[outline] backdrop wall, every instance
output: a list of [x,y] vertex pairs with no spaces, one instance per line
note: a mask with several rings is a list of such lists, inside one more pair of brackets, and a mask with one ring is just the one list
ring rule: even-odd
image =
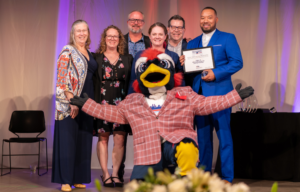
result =
[[[1,28],[0,43],[0,107],[0,140],[14,136],[8,130],[10,116],[13,110],[44,110],[46,117],[47,131],[41,135],[48,138],[48,145],[49,159],[51,164],[54,120],[54,100],[56,72],[56,59],[63,46],[68,42],[71,25],[76,19],[82,19],[88,22],[91,32],[91,51],[95,51],[99,44],[101,34],[106,27],[112,24],[118,26],[124,34],[128,32],[126,21],[129,12],[136,9],[144,12],[145,18],[144,34],[146,34],[150,25],[157,21],[167,24],[168,19],[175,14],[180,14],[186,21],[186,30],[185,37],[194,38],[202,33],[199,24],[200,12],[203,7],[211,6],[217,9],[219,21],[216,27],[220,30],[235,34],[241,49],[244,61],[244,68],[232,77],[234,84],[242,82],[243,86],[252,85],[255,90],[255,94],[258,100],[259,107],[270,108],[274,106],[280,112],[300,112],[300,26],[299,18],[300,0],[254,0],[250,1],[230,0],[59,0],[0,0],[0,24]],[[27,167],[38,163],[35,157],[13,157],[12,161],[13,167]],[[22,151],[33,153],[37,151],[37,146],[25,145],[17,146],[12,144],[13,154]],[[94,138],[92,168],[99,168],[95,150],[97,138]],[[133,168],[133,151],[128,150],[126,168]],[[130,137],[127,147],[132,148],[132,138]],[[4,165],[8,166],[8,159],[4,161]],[[110,142],[110,153],[112,146]]]

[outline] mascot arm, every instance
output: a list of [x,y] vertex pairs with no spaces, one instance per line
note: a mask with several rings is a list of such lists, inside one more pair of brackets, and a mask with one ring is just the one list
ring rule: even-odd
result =
[[242,100],[237,91],[235,90],[234,90],[223,96],[215,96],[205,97],[194,92],[192,95],[193,96],[192,100],[193,102],[195,115],[208,115],[229,108],[242,101]]
[[128,122],[124,114],[124,112],[123,107],[122,109],[123,104],[121,101],[118,106],[112,105],[102,105],[97,103],[93,100],[92,99],[88,99],[85,103],[82,108],[82,112],[83,111],[89,115],[95,117],[99,119],[106,120],[106,121],[121,124],[128,124]]

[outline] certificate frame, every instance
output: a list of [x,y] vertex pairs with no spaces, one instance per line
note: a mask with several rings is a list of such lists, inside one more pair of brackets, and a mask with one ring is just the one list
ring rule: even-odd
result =
[[[214,59],[213,48],[212,46],[207,46],[209,47],[205,47],[190,49],[182,50],[182,54],[185,55],[184,72],[186,74],[190,73],[201,72],[208,69],[214,69],[215,67],[215,63]],[[192,58],[187,59],[187,56],[192,57],[194,56],[197,57],[197,53],[198,54],[200,54],[198,57],[199,58]],[[201,63],[195,64],[195,62],[200,62],[203,61],[203,63]],[[201,55],[202,53],[204,53],[202,58]],[[199,66],[202,64],[204,66]],[[199,53],[196,52],[198,51]]]

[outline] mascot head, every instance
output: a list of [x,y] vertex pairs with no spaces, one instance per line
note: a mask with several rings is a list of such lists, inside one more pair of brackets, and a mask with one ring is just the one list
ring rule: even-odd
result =
[[133,87],[136,92],[142,92],[146,96],[153,99],[158,98],[162,95],[176,86],[180,86],[182,79],[182,74],[175,74],[175,64],[170,56],[162,52],[150,48],[145,50],[139,59],[135,62],[135,71],[137,79],[134,83]]

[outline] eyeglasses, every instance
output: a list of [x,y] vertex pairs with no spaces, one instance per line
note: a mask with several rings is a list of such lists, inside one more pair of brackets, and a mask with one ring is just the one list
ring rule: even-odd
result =
[[138,22],[136,23],[140,24],[144,23],[144,20],[138,19],[129,19],[127,20],[131,23],[133,23]]
[[109,38],[110,40],[113,39],[119,39],[119,36],[106,36],[108,40]]
[[184,28],[185,27],[179,26],[174,26],[170,25],[170,28],[175,31],[178,30],[178,31],[182,31]]
[[85,29],[82,30],[79,29],[74,31],[77,33],[81,33],[81,32],[85,33],[89,30]]

